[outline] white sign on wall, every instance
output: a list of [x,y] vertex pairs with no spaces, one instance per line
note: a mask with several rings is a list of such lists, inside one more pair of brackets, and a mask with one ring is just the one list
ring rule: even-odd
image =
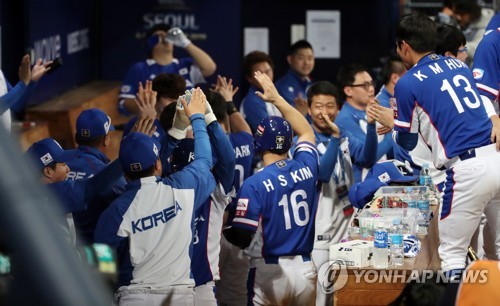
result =
[[315,11],[311,10],[306,12],[306,20],[307,22],[306,27],[307,39],[312,45],[314,50],[315,58],[340,58],[340,11]]

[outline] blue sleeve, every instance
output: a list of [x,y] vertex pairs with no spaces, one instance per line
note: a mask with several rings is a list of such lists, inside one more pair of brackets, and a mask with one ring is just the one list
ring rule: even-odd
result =
[[112,203],[109,208],[104,211],[99,218],[94,233],[94,239],[96,243],[102,243],[107,244],[113,247],[117,247],[120,242],[127,237],[121,237],[117,235],[118,230],[123,220],[122,214],[120,212],[117,205],[112,205],[115,203]]
[[28,86],[26,86],[23,81],[19,81],[13,88],[4,95],[0,97],[0,114],[3,114],[6,110],[11,109],[14,111],[18,111],[22,110],[25,106],[28,99],[36,86],[36,82],[30,82]]
[[409,152],[413,150],[416,146],[418,141],[418,135],[419,134],[400,131],[396,132],[396,143],[404,149]]
[[291,105],[295,107],[294,98],[294,93],[288,90],[289,84],[287,84],[285,77],[280,78],[275,84],[276,87],[280,95]]
[[94,176],[88,179],[84,180],[79,180],[75,182],[85,181],[85,193],[83,201],[88,204],[97,194],[105,192],[113,188],[117,181],[123,179],[123,171],[120,164],[118,159],[116,159],[100,171]]
[[[386,135],[385,135],[383,140],[379,143],[378,144],[377,154],[376,158],[374,162],[380,159],[383,155],[387,155],[388,159],[392,159],[394,155],[393,150],[393,145],[394,143],[390,134]],[[377,139],[377,136],[375,131],[375,139]]]
[[194,151],[195,159],[181,170],[163,179],[163,183],[170,185],[175,188],[195,188],[195,210],[202,206],[205,201],[210,195],[216,186],[214,177],[211,173],[212,161],[212,152],[203,114],[193,114],[190,118],[194,134]]
[[256,131],[257,127],[262,120],[263,119],[268,116],[268,114],[264,103],[267,102],[258,103],[261,102],[251,98],[244,102],[244,108],[245,118],[252,130],[252,133]]
[[217,162],[214,168],[214,175],[217,181],[221,183],[226,193],[230,191],[234,181],[235,163],[235,157],[234,150],[228,136],[224,132],[218,122],[214,120],[207,128],[213,150],[217,159]]
[[144,82],[147,78],[143,79],[142,72],[143,74],[142,67],[143,67],[142,62],[140,62],[133,65],[128,71],[123,81],[121,86],[119,95],[120,99],[125,98],[129,98],[134,99],[136,94],[138,90],[138,82]]
[[319,181],[323,183],[328,183],[330,180],[334,170],[335,165],[338,159],[337,157],[338,155],[339,144],[340,142],[339,138],[331,137],[331,139],[326,150],[324,154],[320,159],[320,165],[318,177]]
[[48,185],[49,189],[53,192],[60,202],[64,213],[80,212],[86,209],[87,204],[84,200],[85,196],[85,180],[70,180],[53,183]]
[[353,163],[358,166],[365,168],[371,168],[377,160],[377,150],[378,142],[375,128],[375,124],[367,124],[367,133],[365,138],[365,142],[360,141],[359,139],[351,135],[347,130],[342,130],[349,139],[349,149],[352,159]]

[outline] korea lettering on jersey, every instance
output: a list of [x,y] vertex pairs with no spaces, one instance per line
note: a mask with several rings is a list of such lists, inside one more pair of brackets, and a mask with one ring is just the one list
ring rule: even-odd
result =
[[293,159],[283,160],[267,166],[261,171],[248,178],[243,184],[239,192],[235,218],[233,220],[233,226],[256,231],[253,240],[245,252],[249,256],[254,258],[287,256],[305,254],[311,254],[314,240],[314,221],[316,213],[319,193],[317,181],[319,158],[316,148],[312,144],[305,142],[300,142],[296,147]]
[[[456,160],[458,155],[472,148],[480,147],[490,143],[491,122],[488,118],[471,72],[467,65],[459,60],[433,54],[424,57],[401,78],[396,85],[395,92],[395,131],[402,131],[421,134],[424,141],[430,146],[433,153],[433,161],[436,168],[448,167]],[[433,123],[425,126],[420,123],[421,121]]]

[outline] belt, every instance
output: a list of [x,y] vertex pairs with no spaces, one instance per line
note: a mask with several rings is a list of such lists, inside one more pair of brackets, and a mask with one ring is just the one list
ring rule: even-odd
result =
[[458,155],[459,159],[462,161],[472,158],[475,158],[476,156],[476,149],[471,149],[463,153]]
[[307,262],[311,261],[311,256],[309,255],[299,255],[295,256],[288,256],[272,257],[268,257],[264,258],[265,263],[268,264],[278,264],[280,259],[283,260],[296,260],[301,257],[301,258],[303,262]]

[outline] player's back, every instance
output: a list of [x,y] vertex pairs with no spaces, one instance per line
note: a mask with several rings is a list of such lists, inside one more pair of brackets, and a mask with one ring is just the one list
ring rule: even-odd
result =
[[[312,250],[314,238],[314,220],[317,208],[317,164],[304,162],[296,160],[281,160],[266,167],[260,172],[247,179],[244,184],[250,186],[250,192],[254,192],[252,200],[261,204],[261,215],[260,226],[246,253],[252,257],[258,257],[273,258],[281,256],[309,255]],[[243,198],[240,196],[239,204]]]
[[234,185],[236,193],[239,190],[244,180],[248,178],[251,174],[252,170],[252,164],[254,153],[253,137],[251,134],[244,132],[240,132],[238,133],[230,133],[229,138],[234,150],[236,159]]
[[[446,164],[448,160],[468,150],[490,144],[491,123],[487,116],[470,69],[462,62],[457,59],[430,54],[423,58],[400,79],[396,85],[396,101],[399,114],[406,113],[414,118],[397,117],[394,125],[412,130],[417,127],[415,114],[419,114],[420,126],[420,133],[427,144],[431,145],[434,157],[434,162],[438,167]],[[410,108],[403,112],[401,108]]]

